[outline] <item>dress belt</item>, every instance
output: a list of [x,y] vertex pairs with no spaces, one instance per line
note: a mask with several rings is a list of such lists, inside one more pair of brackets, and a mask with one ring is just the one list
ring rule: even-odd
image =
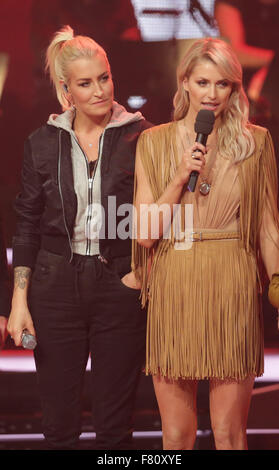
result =
[[196,232],[194,231],[189,234],[189,240],[193,242],[203,241],[210,240],[223,240],[240,239],[240,235],[239,232],[204,232],[200,231]]

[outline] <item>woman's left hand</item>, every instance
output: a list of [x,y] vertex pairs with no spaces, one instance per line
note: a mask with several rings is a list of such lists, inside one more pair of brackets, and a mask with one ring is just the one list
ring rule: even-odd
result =
[[131,288],[132,289],[141,289],[141,285],[139,281],[137,280],[133,271],[131,271],[121,278],[121,282],[127,287]]
[[279,273],[277,272],[276,272],[272,275],[268,290],[268,297],[269,301],[275,308],[279,309]]

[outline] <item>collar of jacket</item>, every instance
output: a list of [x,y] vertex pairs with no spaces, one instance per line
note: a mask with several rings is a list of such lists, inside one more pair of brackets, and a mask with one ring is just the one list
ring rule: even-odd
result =
[[[111,128],[124,126],[130,123],[145,119],[144,118],[143,115],[138,111],[134,113],[129,112],[121,105],[114,100],[112,110],[112,115],[110,120],[106,127],[105,126],[104,133],[107,129]],[[51,114],[48,119],[47,124],[64,130],[70,133],[74,131],[72,127],[75,116],[75,109],[70,109],[61,114]]]

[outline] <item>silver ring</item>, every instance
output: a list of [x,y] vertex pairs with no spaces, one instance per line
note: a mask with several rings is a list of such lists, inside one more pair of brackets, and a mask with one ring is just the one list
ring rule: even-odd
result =
[[193,159],[199,158],[197,156],[197,154],[196,156],[193,152],[191,156]]

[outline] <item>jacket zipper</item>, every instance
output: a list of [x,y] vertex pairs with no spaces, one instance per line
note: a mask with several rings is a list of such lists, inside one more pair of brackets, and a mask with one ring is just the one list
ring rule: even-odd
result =
[[65,208],[64,204],[62,191],[61,184],[61,140],[62,130],[59,130],[59,150],[58,169],[58,184],[61,201],[62,205],[62,209],[63,215],[64,224],[66,231],[70,247],[71,253],[70,262],[72,261],[73,257],[73,252],[70,234],[67,226],[65,214]]
[[[91,176],[90,174],[89,163],[85,153],[79,143],[75,136],[74,137],[84,157],[87,166],[88,184],[88,200],[89,208],[86,220],[87,234],[91,235],[90,234],[90,225],[92,216],[93,194],[93,185],[96,172],[98,164],[99,164],[100,150],[100,142],[103,142],[103,138],[105,131],[104,131],[101,136],[100,141],[99,139],[98,154],[97,160],[92,177]],[[91,240],[87,235],[86,248],[86,255],[90,255],[91,253]],[[88,229],[89,226],[89,231]]]
[[91,235],[90,231],[92,214],[93,194],[93,181],[95,174],[95,168],[94,171],[94,176],[93,174],[91,178],[90,171],[88,162],[87,160],[88,172],[88,211],[86,221],[87,232],[86,251],[86,255],[90,255],[91,249],[91,240],[90,235]]

